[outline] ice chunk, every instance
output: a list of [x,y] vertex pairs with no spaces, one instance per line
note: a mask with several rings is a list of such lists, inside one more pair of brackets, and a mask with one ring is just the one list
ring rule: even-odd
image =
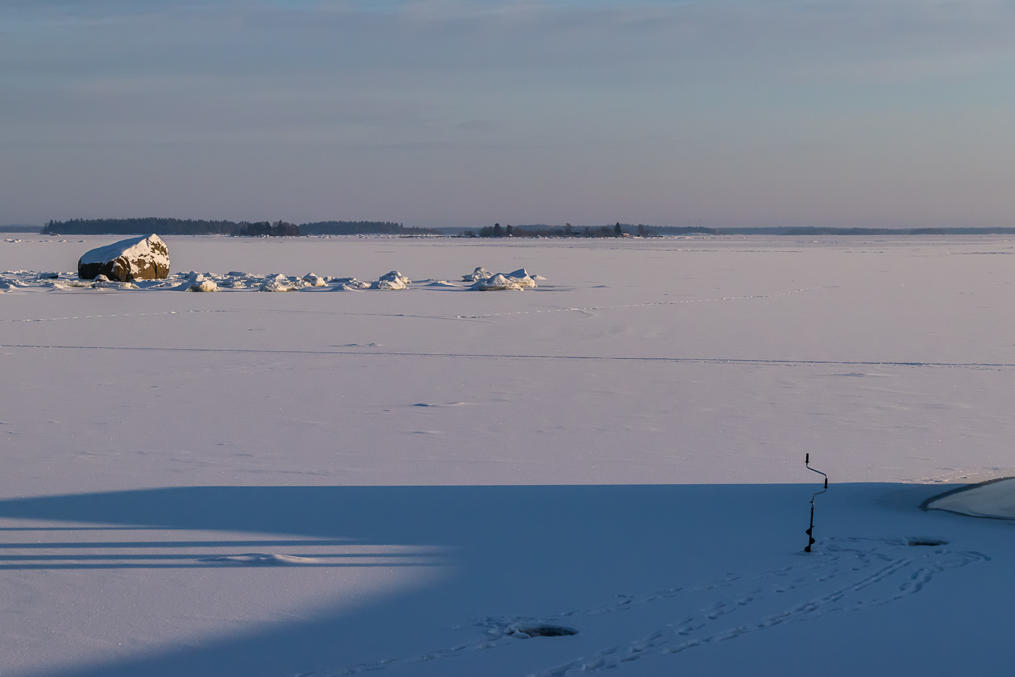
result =
[[478,291],[511,290],[522,290],[523,288],[517,281],[502,274],[497,274],[485,279],[478,280],[469,288]]
[[266,292],[289,292],[294,291],[298,288],[291,280],[282,274],[277,274],[266,279],[259,288],[259,291]]
[[327,285],[327,283],[324,278],[314,273],[305,274],[302,279],[306,286],[313,287],[323,287]]
[[392,270],[379,278],[372,286],[373,289],[384,290],[403,290],[409,287],[410,279],[403,275],[398,270]]
[[481,266],[479,266],[474,268],[473,272],[462,276],[462,281],[474,282],[491,277],[493,274],[491,273]]

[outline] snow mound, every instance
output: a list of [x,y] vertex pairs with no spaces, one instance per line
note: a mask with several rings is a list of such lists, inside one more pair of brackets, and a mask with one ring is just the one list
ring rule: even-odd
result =
[[335,284],[334,291],[357,291],[371,288],[372,284],[368,282],[362,281],[354,277],[346,277],[342,278],[330,278],[328,282]]
[[99,274],[89,283],[84,283],[76,286],[85,286],[96,289],[139,289],[137,285],[129,281],[110,280],[105,274]]
[[314,273],[309,273],[303,276],[302,280],[306,287],[323,287],[327,286],[326,280],[322,277]]
[[514,280],[502,274],[496,274],[488,278],[477,280],[471,287],[472,290],[479,291],[513,290],[521,291],[524,288]]
[[442,280],[434,280],[430,282],[425,286],[432,287],[456,287],[457,285],[448,281]]
[[409,279],[396,270],[393,270],[381,276],[372,286],[373,289],[382,290],[402,290],[407,289],[410,283]]
[[468,282],[474,282],[491,277],[494,275],[481,266],[479,266],[474,268],[473,272],[462,276],[462,280]]
[[943,510],[970,516],[1015,520],[1015,478],[1001,478],[950,492],[928,500],[923,506],[929,510]]
[[463,276],[464,281],[473,281],[472,290],[479,291],[510,290],[519,290],[538,287],[534,277],[526,269],[521,268],[508,273],[491,274],[482,267],[476,267],[472,274]]
[[266,292],[288,292],[295,291],[298,287],[288,278],[280,273],[267,278],[259,287],[259,291]]
[[191,271],[186,277],[183,283],[173,288],[180,291],[199,292],[213,292],[218,290],[218,286],[215,280],[203,274]]
[[534,277],[529,274],[524,268],[521,268],[504,275],[523,288],[535,288],[537,285]]
[[120,240],[115,243],[87,251],[78,261],[78,276],[83,279],[92,279],[102,273],[108,278],[124,282],[139,279],[164,279],[168,277],[170,268],[170,260],[167,246],[156,234]]

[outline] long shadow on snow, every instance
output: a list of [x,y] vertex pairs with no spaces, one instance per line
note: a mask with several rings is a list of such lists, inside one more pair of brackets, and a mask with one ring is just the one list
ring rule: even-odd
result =
[[[148,656],[62,671],[66,677],[137,675],[285,675],[314,671],[337,674],[343,666],[404,655],[427,647],[414,645],[413,632],[469,623],[486,615],[509,614],[540,616],[558,611],[564,604],[593,604],[622,592],[704,580],[745,567],[775,564],[803,548],[812,485],[707,485],[583,486],[333,487],[188,487],[0,500],[0,517],[86,522],[163,529],[208,530],[273,535],[273,541],[255,538],[239,542],[245,548],[267,546],[286,554],[301,543],[421,546],[444,553],[450,574],[435,583],[349,611],[323,613],[316,618]],[[885,520],[886,510],[918,515],[920,503],[943,486],[857,484],[836,486],[818,501],[817,538],[863,524],[871,533],[850,536],[899,536]],[[238,542],[208,540],[200,543],[231,547]],[[150,542],[159,547],[176,543],[169,538]],[[114,547],[139,547],[137,543],[119,540]],[[66,543],[67,548],[91,547],[95,544]],[[848,505],[852,517],[839,516]]]

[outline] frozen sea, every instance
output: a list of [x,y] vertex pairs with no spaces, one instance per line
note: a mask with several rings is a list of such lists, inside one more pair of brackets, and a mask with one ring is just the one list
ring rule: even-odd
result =
[[[395,675],[752,674],[985,674],[1007,668],[1008,618],[1015,603],[1013,523],[919,509],[924,499],[962,484],[1015,474],[1015,311],[1015,239],[1000,236],[894,237],[717,237],[493,242],[467,239],[166,237],[174,272],[376,278],[395,268],[414,281],[407,291],[332,291],[336,285],[281,294],[223,288],[217,293],[53,286],[37,274],[74,270],[79,255],[118,237],[4,234],[0,244],[0,277],[11,284],[0,296],[0,676],[243,675],[326,677],[366,672]],[[498,273],[523,268],[545,279],[526,291],[473,292],[460,279],[479,265]],[[830,491],[815,498],[815,552],[804,554],[811,497],[821,479],[802,466],[805,453],[832,478]]]

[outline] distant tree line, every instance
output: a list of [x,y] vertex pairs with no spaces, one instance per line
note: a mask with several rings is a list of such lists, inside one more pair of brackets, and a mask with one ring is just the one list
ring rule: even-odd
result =
[[365,234],[406,234],[411,235],[436,233],[436,230],[414,227],[407,227],[402,224],[393,222],[357,221],[324,221],[300,224],[301,233],[307,235],[335,234],[340,235]]
[[266,222],[244,223],[238,224],[239,228],[233,235],[242,236],[300,236],[300,227],[296,224],[280,221],[274,223]]
[[404,226],[398,223],[376,221],[330,221],[299,224],[282,221],[240,222],[146,217],[142,218],[108,219],[73,219],[65,221],[50,220],[42,230],[43,234],[136,234],[157,233],[163,235],[190,235],[221,234],[239,236],[288,236],[334,234],[340,235],[355,234],[388,234],[411,235],[428,234],[436,231]]
[[538,225],[502,226],[498,223],[491,226],[480,228],[477,232],[473,230],[465,231],[464,237],[482,237],[486,238],[515,237],[544,238],[569,238],[573,237],[590,238],[623,237],[636,235],[640,237],[649,237],[656,234],[654,228],[641,224],[635,225],[618,223],[612,226],[582,226],[576,227],[568,223],[563,226]]
[[[296,224],[284,221],[238,222],[223,220],[201,220],[147,217],[118,219],[74,219],[63,221],[50,221],[41,229],[43,234],[133,234],[192,235],[219,234],[241,236],[351,235],[360,234],[384,234],[412,236],[438,233],[439,230],[405,226],[399,223],[384,221],[325,221]],[[654,226],[617,223],[612,226],[533,225],[503,226],[499,224],[465,231],[463,237],[525,237],[564,238],[574,237],[593,238],[632,236],[649,237],[663,235],[787,235],[805,236],[826,235],[847,236],[851,235],[872,236],[973,234],[1015,234],[1015,228],[1002,226],[965,228],[931,227],[900,229],[855,227],[792,226],[748,227]],[[38,227],[22,226],[0,226],[0,232],[19,232],[34,231]]]

